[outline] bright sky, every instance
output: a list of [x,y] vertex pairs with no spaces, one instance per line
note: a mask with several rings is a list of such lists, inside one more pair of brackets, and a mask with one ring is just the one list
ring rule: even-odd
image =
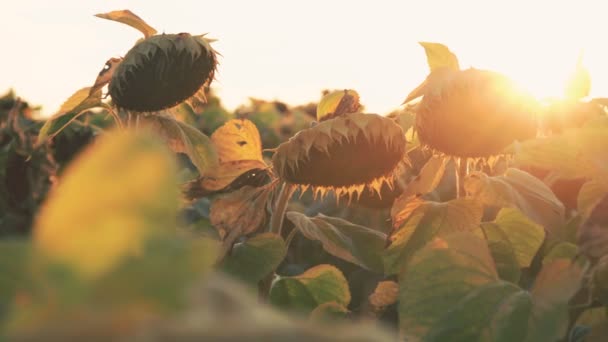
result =
[[423,80],[428,70],[423,50],[417,41],[444,42],[459,58],[461,67],[473,66],[503,72],[539,96],[561,96],[564,81],[575,65],[579,52],[584,49],[584,62],[592,76],[592,96],[608,96],[608,50],[606,46],[605,14],[603,1],[517,0],[436,0],[398,1],[380,0],[368,1],[316,0],[296,1],[274,0],[160,1],[4,0],[0,12],[1,51],[0,56],[0,94],[11,88],[31,103],[43,105],[43,114],[51,115],[67,97],[81,87],[91,85],[108,58],[124,55],[141,34],[128,26],[94,17],[93,14],[128,8],[159,31],[169,33],[190,32],[194,34],[209,32],[211,37],[220,39],[213,45],[222,55],[215,85],[225,105],[231,110],[251,97],[271,100],[279,99],[293,105],[318,100],[322,89],[351,88],[358,91],[369,112],[384,114],[399,106],[408,92]]

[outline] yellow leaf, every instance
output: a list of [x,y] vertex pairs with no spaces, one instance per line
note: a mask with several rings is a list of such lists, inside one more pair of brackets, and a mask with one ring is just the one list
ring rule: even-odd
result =
[[154,28],[150,26],[142,19],[130,11],[128,10],[119,10],[110,12],[107,13],[97,14],[94,16],[101,18],[119,22],[130,26],[138,30],[144,34],[145,38],[155,35],[157,32]]
[[56,188],[50,193],[35,222],[34,241],[36,249],[51,262],[64,263],[70,265],[81,274],[88,278],[95,278],[107,272],[123,258],[137,253],[145,239],[151,235],[173,227],[178,205],[176,170],[172,156],[160,142],[146,135],[137,135],[131,132],[109,132],[87,149],[68,167]]
[[359,95],[355,90],[346,89],[342,90],[337,90],[324,95],[317,106],[317,119],[318,121],[340,115],[344,114],[357,112],[360,108]]
[[263,161],[257,160],[237,160],[223,163],[217,168],[213,170],[213,173],[207,176],[203,177],[201,186],[208,191],[217,191],[223,189],[234,181],[238,177],[244,173],[253,169],[266,169],[267,165]]
[[425,42],[418,42],[425,50],[426,55],[428,64],[431,72],[432,72],[438,69],[446,67],[453,70],[460,70],[458,59],[445,45],[439,43]]
[[377,284],[375,291],[369,296],[369,301],[372,306],[376,309],[382,308],[394,304],[398,299],[399,291],[399,287],[397,283],[393,281],[382,281]]
[[263,161],[262,154],[262,147],[260,135],[256,127],[251,121],[243,119],[234,119],[227,122],[212,134],[211,139],[216,147],[220,163],[245,160],[254,160]]

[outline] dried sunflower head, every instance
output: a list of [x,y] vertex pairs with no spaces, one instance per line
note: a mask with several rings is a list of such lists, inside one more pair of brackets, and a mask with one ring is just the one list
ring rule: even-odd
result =
[[217,63],[216,53],[210,45],[208,40],[202,36],[193,36],[187,33],[163,34],[151,36],[137,43],[126,55],[122,61],[114,70],[109,85],[109,93],[115,105],[124,109],[137,112],[151,112],[166,109],[174,106],[195,95],[204,86],[208,86],[213,78]]
[[535,98],[519,89],[510,79],[496,72],[476,69],[459,70],[440,68],[431,72],[423,84],[414,90],[405,101],[408,102],[422,95],[422,100],[416,107],[416,130],[422,143],[436,150],[451,156],[469,158],[488,157],[494,155],[501,154],[506,147],[516,140],[523,140],[535,137],[537,129],[536,112],[538,107]]
[[392,178],[404,157],[406,141],[401,127],[392,120],[375,114],[352,113],[345,116],[339,116],[321,122],[315,126],[301,131],[289,140],[278,147],[273,157],[274,170],[285,181],[299,186],[304,189],[311,187],[315,193],[325,194],[329,190],[334,190],[338,197],[347,194],[361,194],[367,187],[379,192],[385,182],[392,182]]

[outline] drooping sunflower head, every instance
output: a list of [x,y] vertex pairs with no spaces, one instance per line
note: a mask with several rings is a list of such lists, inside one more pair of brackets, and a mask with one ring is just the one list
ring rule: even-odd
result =
[[535,99],[519,88],[507,77],[495,72],[470,68],[466,70],[456,70],[440,69],[431,73],[423,85],[417,89],[419,95],[424,96],[416,109],[416,128],[421,142],[431,148],[451,156],[469,158],[487,157],[499,154],[514,141],[532,138],[536,135],[537,127],[536,117],[537,105]]
[[391,183],[394,174],[404,158],[406,142],[402,128],[392,120],[375,114],[352,113],[345,116],[339,116],[324,121],[310,128],[301,131],[289,140],[278,147],[273,157],[273,165],[276,172],[284,181],[297,185],[304,189],[311,187],[314,192],[324,194],[329,190],[334,190],[338,197],[347,194],[360,194],[367,188],[379,191],[385,182]]
[[149,37],[137,43],[126,55],[120,64],[116,67],[109,84],[109,93],[113,101],[118,107],[137,112],[151,112],[166,109],[174,106],[195,95],[202,87],[210,84],[213,78],[217,63],[216,53],[210,45],[208,40],[201,36],[193,36],[187,33],[162,34]]

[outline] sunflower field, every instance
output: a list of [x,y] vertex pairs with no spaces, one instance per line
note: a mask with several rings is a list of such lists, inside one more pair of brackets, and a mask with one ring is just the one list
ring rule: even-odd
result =
[[361,341],[608,341],[608,99],[588,97],[591,79],[582,65],[573,74],[562,100],[541,102],[496,71],[460,67],[457,56],[441,43],[420,42],[429,65],[428,76],[407,94],[400,109],[386,115],[367,112],[355,89],[320,90],[319,102],[294,106],[255,98],[233,111],[226,110],[212,89],[220,55],[206,34],[160,33],[128,9],[96,15],[138,29],[143,35],[122,58],[110,58],[89,86],[75,91],[52,117],[38,120],[35,107],[10,91],[0,97],[0,341],[46,340]]

